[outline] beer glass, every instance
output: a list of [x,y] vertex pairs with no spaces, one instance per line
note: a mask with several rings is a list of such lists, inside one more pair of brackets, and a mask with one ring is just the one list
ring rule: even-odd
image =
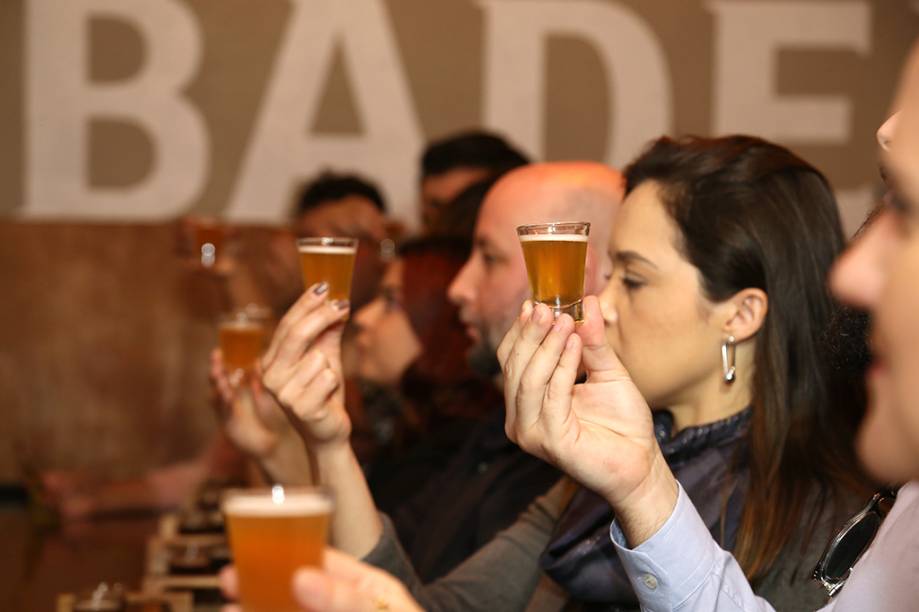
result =
[[304,287],[308,288],[314,284],[324,281],[329,285],[328,300],[348,300],[357,248],[357,238],[312,237],[302,238],[297,241]]
[[269,489],[235,490],[224,494],[222,506],[228,528],[228,534],[239,583],[239,598],[244,612],[295,612],[299,610],[292,597],[292,578],[296,569],[305,566],[321,566],[333,501],[327,491],[319,488],[285,488],[277,485]]
[[533,300],[549,306],[556,317],[563,313],[569,314],[577,321],[583,321],[583,309],[582,305],[588,237],[590,224],[585,222],[570,223],[553,223],[519,226],[517,232],[521,243],[531,288]]
[[269,337],[271,319],[270,312],[268,308],[250,304],[246,307],[225,315],[221,319],[218,327],[219,341],[226,369],[237,378],[243,373],[252,371]]

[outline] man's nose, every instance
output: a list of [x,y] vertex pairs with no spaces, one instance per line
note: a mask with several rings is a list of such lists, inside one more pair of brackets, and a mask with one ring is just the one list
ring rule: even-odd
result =
[[470,288],[471,286],[469,282],[470,264],[467,262],[459,271],[450,284],[447,291],[447,295],[450,302],[457,306],[460,306],[470,301]]

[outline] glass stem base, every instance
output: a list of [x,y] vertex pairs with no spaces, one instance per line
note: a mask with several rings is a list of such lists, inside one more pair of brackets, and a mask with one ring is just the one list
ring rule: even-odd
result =
[[545,303],[552,311],[555,318],[557,318],[562,314],[567,314],[573,318],[576,323],[582,322],[584,318],[582,300],[578,300],[577,302],[565,305],[560,305],[556,303]]

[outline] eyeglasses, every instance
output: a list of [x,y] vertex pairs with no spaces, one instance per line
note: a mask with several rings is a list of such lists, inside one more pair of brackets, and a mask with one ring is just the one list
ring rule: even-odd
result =
[[827,591],[830,597],[834,596],[847,580],[854,566],[872,542],[883,520],[896,498],[896,492],[891,489],[884,489],[875,493],[865,508],[849,520],[846,524],[828,544],[812,575],[813,579],[819,582]]

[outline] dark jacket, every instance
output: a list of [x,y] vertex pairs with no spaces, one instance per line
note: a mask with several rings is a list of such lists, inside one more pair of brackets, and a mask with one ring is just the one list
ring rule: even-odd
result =
[[490,540],[501,530],[511,525],[536,497],[546,492],[561,476],[555,468],[524,452],[505,437],[503,407],[499,407],[474,430],[447,468],[431,478],[423,489],[391,514],[399,537],[421,579],[428,582],[444,575]]

